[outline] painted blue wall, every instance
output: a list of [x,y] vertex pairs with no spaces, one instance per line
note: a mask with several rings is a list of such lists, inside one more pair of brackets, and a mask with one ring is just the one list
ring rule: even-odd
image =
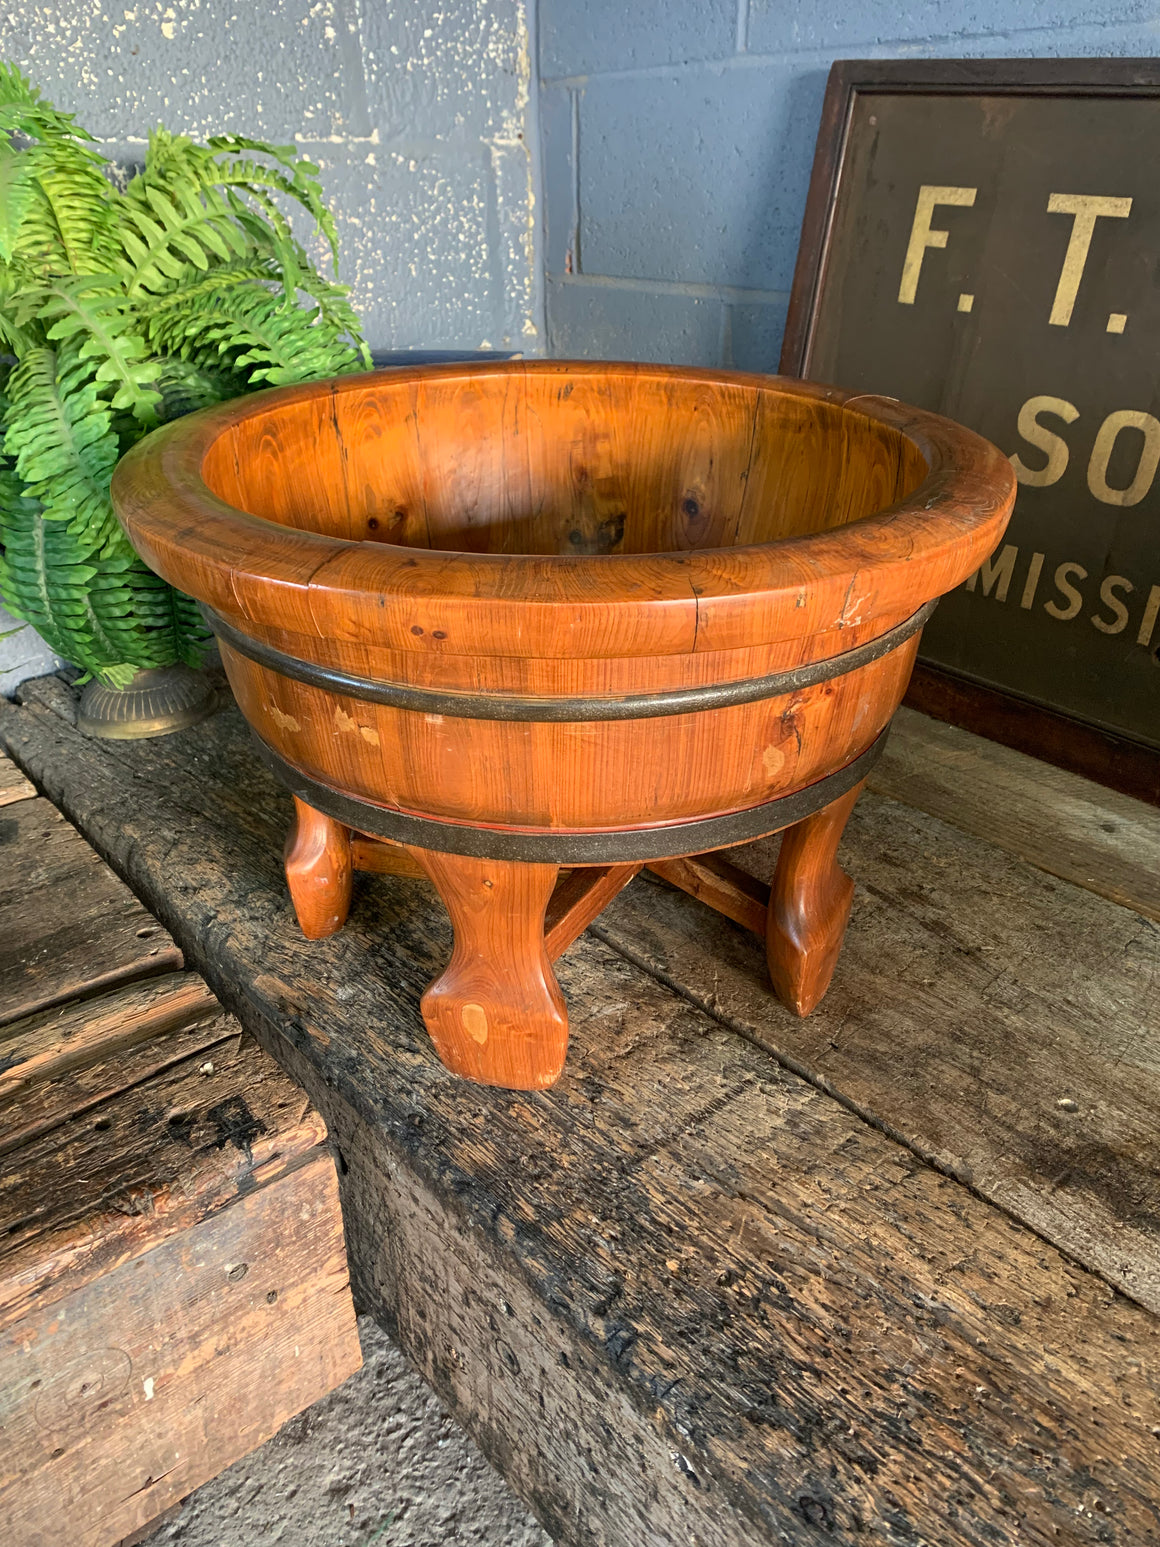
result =
[[536,250],[534,68],[525,0],[233,0],[34,0],[0,10],[0,57],[19,65],[58,106],[74,112],[116,160],[138,160],[153,124],[200,137],[229,131],[297,145],[317,163],[338,222],[342,268],[373,348],[519,349],[538,346],[540,263]]
[[776,369],[827,71],[834,58],[1150,56],[1160,52],[1160,5],[1154,0],[1006,0],[642,0],[540,0],[538,25],[549,353],[559,356],[622,358]]

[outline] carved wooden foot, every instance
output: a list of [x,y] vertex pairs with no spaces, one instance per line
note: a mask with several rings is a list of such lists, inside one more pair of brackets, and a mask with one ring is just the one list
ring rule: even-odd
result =
[[545,912],[558,875],[556,865],[474,859],[415,848],[408,848],[440,893],[454,926],[454,949],[447,970],[428,988],[422,999],[423,1017],[441,1060],[451,1071],[478,1082],[518,1089],[539,1089],[551,1085],[562,1071],[567,1045],[567,1017],[562,993],[553,973],[545,943]]
[[859,784],[838,800],[785,831],[771,891],[766,926],[767,958],[774,990],[781,1001],[801,1017],[810,1013],[827,990],[837,961],[850,912],[854,885],[835,860],[842,832],[864,784]]
[[295,820],[287,837],[284,853],[285,870],[293,904],[302,931],[309,939],[319,939],[337,932],[345,922],[350,908],[352,885],[352,862],[350,833],[347,828],[294,796]]

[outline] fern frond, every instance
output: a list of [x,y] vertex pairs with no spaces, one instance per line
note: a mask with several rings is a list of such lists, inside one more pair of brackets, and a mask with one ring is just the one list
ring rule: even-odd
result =
[[182,663],[195,668],[201,665],[213,637],[202,616],[198,603],[192,598],[181,592],[170,589],[170,600],[173,611],[173,630]]
[[112,559],[105,558],[88,588],[85,624],[100,633],[100,638],[112,641],[114,651],[135,662],[137,669],[168,666],[183,658],[183,644],[174,605],[175,591],[157,575],[146,567],[122,537],[121,551]]
[[11,268],[0,264],[0,348],[18,357],[41,343],[41,330],[34,324],[30,327],[27,319],[21,317],[21,281]]
[[[288,298],[293,298],[301,275],[313,269],[275,195],[303,208],[327,238],[337,265],[336,233],[332,217],[324,202],[316,165],[297,154],[293,146],[276,146],[238,136],[218,137],[210,144],[229,153],[217,157],[211,149],[158,130],[152,136],[139,187],[171,193],[174,189],[195,190],[210,209],[219,210],[223,199],[240,231],[254,253],[270,256],[281,271]],[[240,154],[247,149],[270,157],[274,165]]]
[[125,255],[119,268],[125,282],[126,296],[132,297],[164,291],[186,277],[191,267],[204,272],[215,262],[229,263],[247,255],[249,243],[233,218],[224,197],[212,190],[202,192],[181,182],[160,187],[139,173],[126,188],[119,238]]
[[38,502],[25,496],[10,475],[0,478],[0,544],[3,548],[3,563],[0,572],[0,594],[11,615],[30,624],[60,656],[89,665],[100,646],[83,621],[87,586],[97,573],[84,542],[60,523],[43,521]]
[[196,313],[168,318],[154,330],[158,345],[189,359],[228,361],[234,371],[244,372],[249,383],[285,384],[345,373],[360,367],[356,350],[335,327],[321,320],[317,308],[310,311],[285,305],[284,299],[255,283],[213,293]]
[[160,366],[150,355],[145,341],[134,329],[134,316],[115,277],[99,275],[57,279],[42,289],[37,312],[49,341],[72,342],[81,360],[94,362],[94,381],[112,390],[111,407],[128,409],[141,424],[149,428],[156,424],[159,396],[153,385]]
[[349,287],[326,281],[311,268],[299,281],[299,289],[318,303],[320,321],[340,335],[348,338],[358,357],[359,365],[352,368],[372,369],[372,360],[370,351],[362,335],[361,323],[355,310],[349,301]]
[[197,645],[185,639],[184,608],[176,607],[171,589],[144,565],[122,536],[115,552],[98,563],[84,536],[71,532],[65,523],[43,519],[38,502],[20,491],[19,481],[10,472],[0,472],[0,597],[12,615],[30,624],[60,656],[83,666],[113,686],[123,686],[142,666],[165,666],[190,657]]
[[38,174],[46,160],[43,147],[33,145],[18,151],[8,141],[0,140],[0,258],[6,265],[13,258],[22,227],[38,192]]
[[[279,192],[295,202],[309,214],[329,245],[335,272],[338,267],[337,231],[333,216],[324,198],[318,166],[300,154],[294,146],[279,146],[242,136],[213,136],[208,143],[212,150],[223,151],[240,159],[219,163],[219,178],[223,178],[232,186],[254,193],[263,188]],[[246,151],[268,156],[277,164],[273,167],[243,156]]]
[[[30,258],[48,253],[49,272],[83,275],[109,272],[116,258],[114,189],[97,166],[86,166],[62,148],[53,147],[38,181],[43,214],[35,208],[16,248],[16,257]],[[52,262],[59,252],[62,262]]]
[[295,210],[305,210],[336,252],[335,224],[323,200],[318,168],[289,147],[228,135],[202,145],[157,129],[142,169],[123,184],[72,115],[55,110],[19,71],[0,62],[0,347],[18,358],[15,370],[0,359],[0,597],[60,654],[109,682],[124,683],[141,667],[198,662],[208,635],[194,603],[165,584],[137,558],[111,511],[107,488],[116,458],[155,424],[266,383],[296,382],[356,370],[371,362],[345,288],[322,277],[294,232]]
[[136,309],[149,337],[154,326],[162,326],[175,314],[196,312],[206,298],[219,290],[225,290],[256,280],[278,282],[279,276],[275,263],[269,258],[218,265],[205,272],[191,272],[184,281],[159,295],[141,297]]
[[120,451],[112,426],[110,411],[85,369],[65,360],[62,373],[55,351],[45,348],[28,353],[9,379],[3,448],[24,486],[27,496],[39,501],[44,519],[66,521],[72,534],[83,537],[94,554],[106,550],[114,533],[119,531],[109,497],[109,482]]
[[164,359],[157,381],[162,400],[161,417],[164,422],[242,394],[246,387],[246,378],[238,373],[170,356]]
[[0,133],[18,133],[30,138],[71,138],[92,143],[94,138],[75,122],[75,115],[60,111],[44,99],[41,92],[15,65],[0,61]]
[[58,112],[13,67],[0,65],[0,258],[6,263],[19,260],[27,270],[39,274],[96,272],[108,266],[113,190],[105,175],[106,162],[91,146],[91,137],[76,125],[71,115]]

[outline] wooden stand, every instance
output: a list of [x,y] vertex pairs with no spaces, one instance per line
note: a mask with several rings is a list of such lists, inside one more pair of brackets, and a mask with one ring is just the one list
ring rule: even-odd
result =
[[[825,992],[846,923],[852,889],[833,858],[855,783],[867,776],[910,677],[921,630],[935,603],[994,551],[1014,503],[1014,470],[998,449],[951,422],[888,399],[772,377],[641,364],[525,360],[375,374],[285,388],[166,425],[121,460],[110,488],[118,516],[150,566],[200,602],[262,759],[299,802],[286,868],[303,931],[314,940],[339,930],[349,905],[351,868],[400,869],[390,844],[437,887],[455,926],[452,962],[423,998],[424,1019],[447,1066],[482,1082],[535,1090],[559,1074],[568,1024],[550,960],[641,865],[658,864],[680,885],[764,934],[775,991],[799,1016]],[[789,828],[771,906],[720,860],[687,861]]]
[[765,938],[771,981],[778,999],[798,1016],[808,1015],[826,992],[834,971],[850,913],[854,886],[835,858],[842,833],[865,782],[784,831],[772,888],[754,880],[719,851],[695,856],[614,865],[570,867],[454,855],[358,834],[295,797],[296,818],[285,847],[286,876],[299,925],[310,940],[336,933],[346,920],[351,900],[352,869],[425,877],[434,885],[453,922],[454,946],[450,964],[422,998],[423,1019],[445,1067],[476,1082],[516,1089],[537,1089],[552,1085],[563,1069],[568,1037],[567,1011],[551,965],[643,867]]

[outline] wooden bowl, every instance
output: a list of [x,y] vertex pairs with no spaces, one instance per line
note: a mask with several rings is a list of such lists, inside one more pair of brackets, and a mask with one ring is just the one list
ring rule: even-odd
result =
[[[938,596],[965,579],[998,544],[1014,498],[1012,468],[992,445],[948,420],[883,399],[772,377],[649,366],[517,361],[389,371],[262,393],[186,417],[152,434],[122,460],[112,484],[116,511],[146,562],[205,606],[235,693],[266,759],[298,798],[299,823],[287,856],[291,890],[306,933],[327,933],[345,918],[351,861],[380,869],[418,866],[435,881],[456,925],[452,966],[424,997],[424,1015],[446,1063],[473,1078],[523,1087],[551,1083],[563,1061],[567,1022],[548,956],[592,917],[623,875],[648,863],[695,890],[680,860],[798,824],[803,857],[777,878],[766,916],[775,989],[802,1014],[825,992],[849,909],[848,884],[833,860],[838,834],[910,676],[922,624]],[[592,868],[559,884],[560,867]]]

